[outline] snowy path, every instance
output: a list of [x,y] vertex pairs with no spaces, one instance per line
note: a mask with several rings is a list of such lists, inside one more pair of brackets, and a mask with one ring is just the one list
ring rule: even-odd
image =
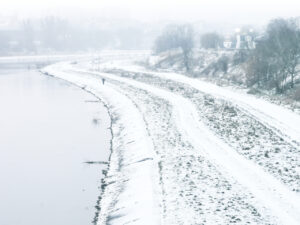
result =
[[208,127],[220,138],[233,148],[240,154],[252,161],[277,178],[287,185],[289,189],[296,192],[300,192],[300,170],[300,148],[296,146],[288,140],[282,138],[278,132],[262,123],[246,111],[241,109],[232,102],[217,98],[213,95],[209,95],[187,85],[168,79],[162,79],[156,76],[153,76],[148,73],[137,73],[121,70],[108,70],[109,73],[117,74],[122,77],[133,79],[180,95],[192,101],[197,108],[202,121]]
[[254,116],[258,120],[271,127],[276,129],[278,133],[289,139],[298,146],[300,146],[300,116],[287,109],[271,103],[265,100],[256,98],[253,96],[242,93],[240,93],[224,88],[218,86],[210,83],[195,79],[189,78],[180,74],[156,72],[148,71],[140,67],[127,65],[117,64],[113,64],[112,68],[116,68],[123,69],[127,71],[142,73],[148,73],[159,77],[163,79],[168,79],[176,81],[182,83],[186,84],[201,91],[230,101]]
[[[263,170],[258,166],[240,155],[233,149],[221,140],[213,133],[200,121],[199,112],[191,100],[170,92],[150,85],[114,75],[105,73],[93,73],[79,70],[73,71],[67,66],[63,66],[51,67],[47,71],[54,75],[78,84],[84,85],[90,90],[98,90],[97,85],[99,81],[98,76],[104,77],[110,80],[131,86],[138,90],[142,89],[156,96],[169,102],[172,107],[174,121],[178,130],[184,139],[188,140],[201,156],[203,156],[215,165],[229,181],[233,178],[238,184],[246,188],[245,192],[250,192],[258,203],[261,210],[265,208],[271,213],[274,218],[278,218],[280,224],[297,224],[300,219],[300,200],[298,194],[290,191],[281,183]],[[119,93],[124,92],[123,87],[118,90]],[[98,94],[107,96],[103,91]],[[117,90],[118,88],[115,84],[112,87]],[[122,104],[121,100],[116,104]],[[62,73],[63,70],[68,73]],[[142,123],[141,119],[138,124]],[[124,98],[120,96],[120,100]],[[129,97],[134,99],[134,96]]]

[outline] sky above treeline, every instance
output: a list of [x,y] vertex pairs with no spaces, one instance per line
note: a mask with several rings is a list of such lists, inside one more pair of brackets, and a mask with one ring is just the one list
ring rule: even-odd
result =
[[172,21],[182,21],[189,22],[196,21],[221,22],[231,23],[229,22],[239,23],[262,24],[273,18],[280,17],[296,17],[300,16],[300,0],[231,0],[0,0],[1,4],[0,11],[0,16],[14,16],[21,19],[26,18],[37,18],[47,15],[63,17],[71,19],[85,16],[88,17],[102,17],[114,19],[121,19],[126,18],[146,22],[167,20]]

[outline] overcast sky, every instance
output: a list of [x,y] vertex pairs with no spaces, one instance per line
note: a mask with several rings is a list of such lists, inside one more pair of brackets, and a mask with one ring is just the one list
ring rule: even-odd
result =
[[0,16],[14,15],[20,18],[27,17],[38,17],[46,15],[56,15],[64,17],[81,17],[84,13],[89,16],[105,17],[112,18],[124,18],[135,19],[143,21],[172,20],[189,21],[227,22],[244,23],[265,23],[272,18],[277,17],[291,17],[300,16],[300,0],[232,0],[0,0]]

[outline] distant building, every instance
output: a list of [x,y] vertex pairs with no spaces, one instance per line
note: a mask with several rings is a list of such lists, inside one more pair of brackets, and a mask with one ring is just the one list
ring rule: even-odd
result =
[[253,29],[245,29],[241,31],[240,29],[236,29],[236,38],[237,40],[236,45],[236,49],[254,49],[255,47],[255,43],[254,38],[255,40],[255,35]]
[[233,44],[232,40],[228,39],[230,38],[225,38],[224,42],[223,43],[224,48],[229,49],[231,49]]
[[253,29],[244,29],[242,30],[238,28],[235,31],[235,35],[230,37],[230,36],[225,37],[225,41],[223,43],[224,48],[229,49],[254,49],[255,47],[255,34],[253,31]]

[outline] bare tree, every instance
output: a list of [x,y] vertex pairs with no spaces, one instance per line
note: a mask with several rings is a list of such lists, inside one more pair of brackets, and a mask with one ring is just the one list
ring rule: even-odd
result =
[[59,50],[65,48],[70,45],[69,40],[69,33],[68,35],[69,30],[69,26],[67,21],[59,18],[54,17],[50,16],[52,17],[45,17],[41,22],[41,29],[42,39],[45,46],[52,49]]
[[[292,89],[294,86],[294,77],[297,72],[296,70],[297,66],[300,62],[300,30],[296,20],[292,19],[288,20],[282,19],[275,19],[270,22],[263,38],[258,42],[255,50],[253,51],[247,66],[247,76],[251,81],[252,84],[255,80],[259,84],[267,84],[268,87],[275,87],[277,93],[283,93],[289,84]],[[257,79],[252,79],[254,75]]]
[[189,71],[190,69],[190,61],[192,54],[192,50],[194,46],[194,32],[192,26],[188,24],[183,24],[185,25],[170,25],[168,26],[164,29],[162,34],[156,39],[154,49],[155,53],[159,53],[162,52],[169,50],[180,48],[182,50],[183,56],[183,60],[186,70]]
[[300,57],[300,32],[299,27],[294,19],[287,20],[281,19],[277,19],[270,22],[267,29],[267,34],[269,47],[269,51],[271,51],[271,57],[274,59],[273,62],[280,66],[278,67],[280,74],[277,78],[282,79],[281,82],[282,82],[281,86],[282,90],[287,82],[287,78],[289,78],[288,82],[293,88],[294,84],[294,78],[296,71],[296,67],[299,63]]
[[30,51],[34,51],[36,50],[34,44],[35,33],[33,23],[32,25],[32,21],[28,20],[24,20],[22,23],[23,33],[22,43],[24,48]]
[[210,33],[207,33],[203,34],[200,38],[201,46],[206,49],[216,49],[222,46],[223,46],[223,37],[220,35],[214,32]]
[[0,53],[4,53],[8,50],[9,46],[8,47],[9,43],[9,39],[6,33],[2,31],[0,31]]

